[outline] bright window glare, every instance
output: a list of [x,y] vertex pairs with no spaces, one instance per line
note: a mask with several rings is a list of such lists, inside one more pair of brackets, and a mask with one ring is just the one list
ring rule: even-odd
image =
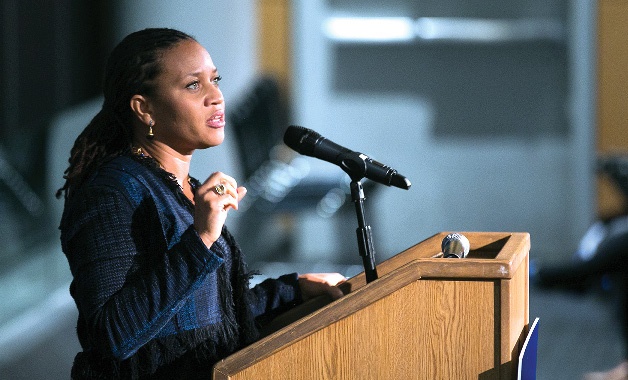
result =
[[324,25],[324,31],[328,37],[335,40],[368,41],[377,41],[381,42],[388,41],[408,41],[414,39],[414,22],[411,18],[403,17],[332,17],[327,19]]
[[424,17],[414,20],[408,17],[330,17],[323,24],[324,33],[330,40],[349,42],[363,42],[384,43],[389,42],[434,41],[464,42],[481,43],[495,43],[513,41],[530,41],[539,40],[562,41],[565,34],[564,29],[560,22],[552,19],[480,19],[466,18]]

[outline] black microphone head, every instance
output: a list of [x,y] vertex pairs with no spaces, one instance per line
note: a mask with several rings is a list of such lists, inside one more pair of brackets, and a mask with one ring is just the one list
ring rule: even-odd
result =
[[301,154],[312,156],[316,142],[321,138],[321,135],[310,129],[299,126],[289,126],[285,132],[283,141],[287,146]]
[[309,131],[308,129],[300,126],[289,126],[286,130],[284,134],[283,140],[286,145],[294,150],[300,144],[302,137],[306,135]]

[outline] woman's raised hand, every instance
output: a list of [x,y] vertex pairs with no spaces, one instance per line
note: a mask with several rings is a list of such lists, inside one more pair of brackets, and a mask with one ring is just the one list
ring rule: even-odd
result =
[[237,182],[231,177],[220,172],[215,172],[201,186],[196,189],[194,198],[195,206],[194,225],[199,235],[208,248],[219,238],[229,210],[233,209],[237,210],[239,201],[246,195],[246,188],[237,186]]

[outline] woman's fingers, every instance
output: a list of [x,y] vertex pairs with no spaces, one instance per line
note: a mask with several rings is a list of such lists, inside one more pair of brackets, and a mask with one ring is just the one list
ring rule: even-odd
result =
[[304,300],[321,295],[326,294],[335,300],[340,298],[344,295],[341,289],[336,286],[346,281],[346,277],[338,273],[307,273],[299,276],[299,284],[302,294]]
[[214,181],[220,181],[212,187],[213,191],[219,196],[226,196],[232,198],[223,203],[223,209],[228,210],[229,208],[238,209],[238,204],[247,193],[247,189],[242,186],[238,187],[237,182],[234,178],[219,172],[213,175],[208,179],[207,183],[211,183]]
[[238,200],[238,202],[242,200],[246,194],[247,193],[247,189],[245,187],[241,186],[237,188]]
[[237,187],[237,182],[231,177],[220,172],[215,172],[196,190],[195,199],[195,226],[201,237],[205,243],[212,243],[218,239],[226,218],[227,212],[232,208],[237,210],[239,201],[246,193],[245,187]]

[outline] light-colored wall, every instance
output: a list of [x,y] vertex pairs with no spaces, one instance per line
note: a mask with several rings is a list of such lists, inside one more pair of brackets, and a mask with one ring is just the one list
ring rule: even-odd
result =
[[[593,217],[593,181],[594,81],[593,72],[594,6],[585,1],[573,0],[566,9],[553,9],[541,1],[537,10],[531,5],[525,9],[529,16],[542,17],[546,12],[561,16],[566,34],[561,42],[538,43],[539,51],[518,53],[520,45],[514,45],[512,64],[503,74],[521,78],[522,84],[537,81],[541,86],[524,86],[509,93],[486,82],[487,99],[497,93],[526,107],[532,104],[535,123],[517,119],[505,124],[490,133],[465,131],[465,123],[475,121],[483,111],[488,122],[498,109],[474,109],[456,121],[461,125],[437,125],[440,119],[478,100],[460,98],[467,85],[483,72],[480,65],[473,65],[474,51],[468,50],[458,58],[479,71],[469,71],[466,78],[450,88],[451,103],[438,105],[419,87],[427,81],[414,69],[413,63],[424,66],[426,46],[417,44],[386,46],[337,43],[325,37],[321,25],[331,15],[359,15],[362,10],[350,9],[347,1],[302,0],[295,2],[295,53],[294,92],[296,99],[296,122],[342,145],[366,153],[406,175],[414,184],[409,191],[383,187],[377,190],[366,207],[375,210],[371,223],[380,260],[440,231],[523,231],[532,233],[532,256],[545,260],[562,260],[570,256]],[[418,16],[412,13],[412,2],[396,1],[383,12],[381,6],[365,7],[371,15]],[[544,82],[533,75],[519,72],[519,61],[538,66],[548,78],[557,77],[558,82]],[[446,70],[443,77],[429,78],[428,85],[451,82]],[[346,85],[346,77],[361,69],[359,79]],[[452,67],[451,74],[461,67],[460,62],[441,62]],[[486,58],[485,65],[490,66],[497,63]],[[495,44],[495,50],[505,49],[504,45]],[[316,245],[315,236],[305,240]],[[369,86],[375,80],[381,87]],[[457,133],[447,133],[449,127]],[[501,116],[507,122],[509,115]],[[386,65],[376,63],[386,60]],[[328,170],[340,170],[330,166]]]

